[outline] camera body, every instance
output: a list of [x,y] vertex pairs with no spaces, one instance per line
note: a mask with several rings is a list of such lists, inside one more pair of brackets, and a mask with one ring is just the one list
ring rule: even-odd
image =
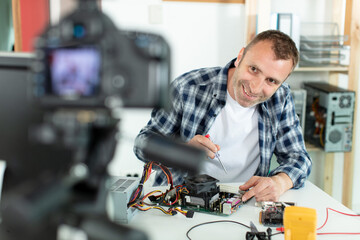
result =
[[112,160],[118,139],[116,137],[119,130],[119,109],[125,107],[158,108],[167,108],[169,103],[170,55],[170,49],[166,41],[159,35],[142,32],[119,30],[110,18],[99,9],[95,0],[82,0],[75,11],[62,19],[58,24],[48,27],[35,43],[35,59],[32,68],[31,94],[39,103],[44,113],[44,120],[41,124],[31,127],[29,131],[29,141],[43,145],[63,147],[74,152],[74,163],[83,162],[93,174],[91,178],[96,179],[95,174],[101,179],[103,172],[98,169],[105,170],[108,163]]
[[123,107],[166,107],[168,102],[168,91],[170,75],[170,52],[168,44],[161,36],[149,33],[130,31],[122,31],[116,28],[112,21],[104,14],[90,1],[80,1],[78,9],[63,19],[57,26],[51,26],[41,35],[36,43],[36,58],[33,68],[34,76],[33,80],[32,95],[39,99],[42,105],[50,108],[65,107],[80,108],[111,107],[114,103]]

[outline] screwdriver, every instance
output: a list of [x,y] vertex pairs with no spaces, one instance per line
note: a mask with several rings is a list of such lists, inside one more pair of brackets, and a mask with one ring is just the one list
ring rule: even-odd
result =
[[[215,156],[220,163],[222,167],[226,174],[227,174],[227,171],[222,162],[220,159],[220,156],[218,152],[217,153],[216,151]],[[206,134],[205,137],[212,141],[209,134]]]

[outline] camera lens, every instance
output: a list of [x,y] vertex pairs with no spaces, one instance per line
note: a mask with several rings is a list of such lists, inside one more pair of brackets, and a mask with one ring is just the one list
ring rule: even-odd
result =
[[81,24],[75,24],[73,30],[73,34],[75,38],[80,39],[84,37],[85,37],[86,33],[86,31],[85,27]]

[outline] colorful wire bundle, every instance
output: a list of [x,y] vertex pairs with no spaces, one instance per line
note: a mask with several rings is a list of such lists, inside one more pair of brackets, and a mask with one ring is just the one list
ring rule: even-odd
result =
[[[167,210],[157,204],[149,204],[144,201],[151,196],[154,196],[155,199],[162,199],[163,204],[170,206],[178,202],[180,198],[180,194],[183,192],[187,193],[189,191],[182,185],[174,186],[171,172],[168,168],[158,163],[152,161],[145,164],[142,176],[138,187],[131,197],[127,207],[133,207],[138,209],[141,211],[147,211],[151,209],[155,209],[159,210],[168,215],[174,215],[178,212],[186,216],[188,212],[178,208],[171,207]],[[165,192],[159,190],[155,190],[146,194],[145,196],[141,197],[142,192],[144,183],[149,179],[153,166],[155,165],[163,171],[167,178],[168,184],[170,184],[170,189]],[[168,202],[166,199],[168,194],[174,191],[175,193],[175,200]],[[156,193],[160,193],[160,194],[155,196]]]
[[149,162],[145,164],[144,167],[143,173],[141,178],[140,181],[138,188],[133,193],[128,204],[128,207],[132,207],[140,197],[142,192],[144,183],[148,180],[151,174],[152,166],[153,162]]
[[[179,186],[176,186],[172,189],[169,190],[164,193],[163,194],[164,200],[163,198],[163,203],[166,205],[173,205],[179,201],[181,193],[183,192],[185,193],[189,193],[186,187],[182,185],[177,185]],[[173,189],[175,192],[175,199],[172,201],[168,201],[165,199],[168,193],[170,193]]]
[[314,114],[315,119],[315,127],[314,136],[319,136],[321,146],[324,146],[323,135],[324,128],[326,123],[325,121],[324,113],[320,111],[319,100],[319,98],[316,98],[312,104],[312,110]]

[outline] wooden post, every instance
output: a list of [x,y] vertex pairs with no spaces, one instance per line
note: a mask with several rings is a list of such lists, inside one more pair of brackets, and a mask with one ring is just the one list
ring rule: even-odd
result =
[[246,45],[255,37],[256,33],[256,26],[257,6],[257,0],[246,0],[245,5],[246,24],[245,31],[245,43]]
[[324,184],[323,189],[325,192],[331,196],[333,191],[333,182],[334,164],[334,153],[325,153],[324,172]]
[[22,51],[22,41],[21,30],[20,11],[20,4],[19,0],[12,0],[12,9],[13,19],[14,33],[15,39],[14,50],[15,52],[19,52]]
[[[347,0],[347,4],[352,4],[351,24],[350,31],[350,42],[351,46],[350,53],[349,78],[349,85],[348,87],[350,90],[357,91],[358,87],[358,82],[360,79],[360,21],[360,1],[355,1]],[[354,134],[352,138],[353,147],[352,151],[344,154],[344,165],[343,182],[343,186],[342,203],[346,206],[350,208],[352,207],[353,178],[354,174],[354,166],[356,139]],[[357,112],[355,107],[354,118],[353,133],[357,132],[356,131],[356,116]]]

